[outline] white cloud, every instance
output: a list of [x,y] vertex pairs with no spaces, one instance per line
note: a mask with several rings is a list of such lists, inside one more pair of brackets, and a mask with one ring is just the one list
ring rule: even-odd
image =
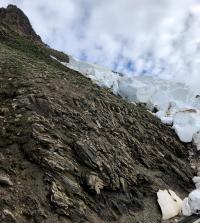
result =
[[[200,4],[198,0],[102,0],[36,0],[32,1],[22,0],[1,0],[1,5],[5,6],[9,3],[14,3],[24,10],[30,19],[37,33],[51,46],[64,51],[77,57],[87,59],[88,62],[97,63],[125,72],[132,73],[138,75],[145,72],[150,74],[157,75],[167,78],[173,78],[177,80],[183,80],[195,86],[200,89],[197,79],[200,80]],[[134,65],[134,69],[130,69],[132,66],[131,61]]]

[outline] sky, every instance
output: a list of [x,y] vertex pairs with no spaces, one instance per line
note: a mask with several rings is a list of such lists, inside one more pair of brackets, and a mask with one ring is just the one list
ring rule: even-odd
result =
[[95,63],[129,75],[153,75],[168,79],[173,79],[179,81],[183,80],[193,85],[197,85],[200,78],[200,0],[56,0],[0,0],[0,6],[6,7],[9,4],[14,4],[21,8],[29,18],[33,27],[42,38],[45,43],[52,47],[65,52],[77,58],[91,63]]

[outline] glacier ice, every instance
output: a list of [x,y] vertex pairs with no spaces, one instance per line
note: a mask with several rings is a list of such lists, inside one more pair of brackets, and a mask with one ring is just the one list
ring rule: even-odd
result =
[[181,141],[186,142],[191,142],[194,134],[198,131],[200,123],[200,116],[198,111],[196,110],[186,109],[188,110],[179,111],[178,110],[174,116],[173,123],[173,127],[178,135]]
[[200,214],[200,189],[195,189],[197,190],[193,190],[189,195],[187,199],[186,197],[183,202],[182,211],[183,215],[188,216],[190,216],[192,214]]
[[113,72],[107,68],[102,67],[94,64],[90,64],[85,62],[80,61],[70,56],[69,57],[69,63],[64,62],[60,62],[64,65],[72,69],[77,71],[90,78],[100,86],[103,87],[112,88],[113,92],[116,94],[117,94],[118,86],[118,80],[120,75],[116,73]]
[[189,216],[193,214],[200,214],[200,176],[196,176],[192,179],[195,185],[196,189],[191,192],[183,201],[182,208],[182,214],[186,216]]
[[192,214],[192,213],[189,202],[189,198],[187,196],[183,201],[182,210],[182,214],[185,216],[191,216]]

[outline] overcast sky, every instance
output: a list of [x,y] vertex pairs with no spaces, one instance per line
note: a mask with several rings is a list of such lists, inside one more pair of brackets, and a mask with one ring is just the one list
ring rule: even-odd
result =
[[72,55],[80,59],[106,66],[122,72],[137,75],[145,75],[150,74],[157,75],[168,78],[186,79],[190,82],[192,78],[199,76],[200,66],[200,0],[56,0],[0,0],[0,5],[5,6],[10,3],[15,4],[23,10],[28,16],[33,26],[36,31],[48,45]]

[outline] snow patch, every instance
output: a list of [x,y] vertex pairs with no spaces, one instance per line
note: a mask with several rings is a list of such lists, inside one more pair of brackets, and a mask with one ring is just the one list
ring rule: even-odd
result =
[[162,213],[162,218],[163,220],[167,220],[176,216],[180,213],[181,213],[182,207],[182,200],[171,190],[160,190],[157,192],[158,202],[159,203]]

